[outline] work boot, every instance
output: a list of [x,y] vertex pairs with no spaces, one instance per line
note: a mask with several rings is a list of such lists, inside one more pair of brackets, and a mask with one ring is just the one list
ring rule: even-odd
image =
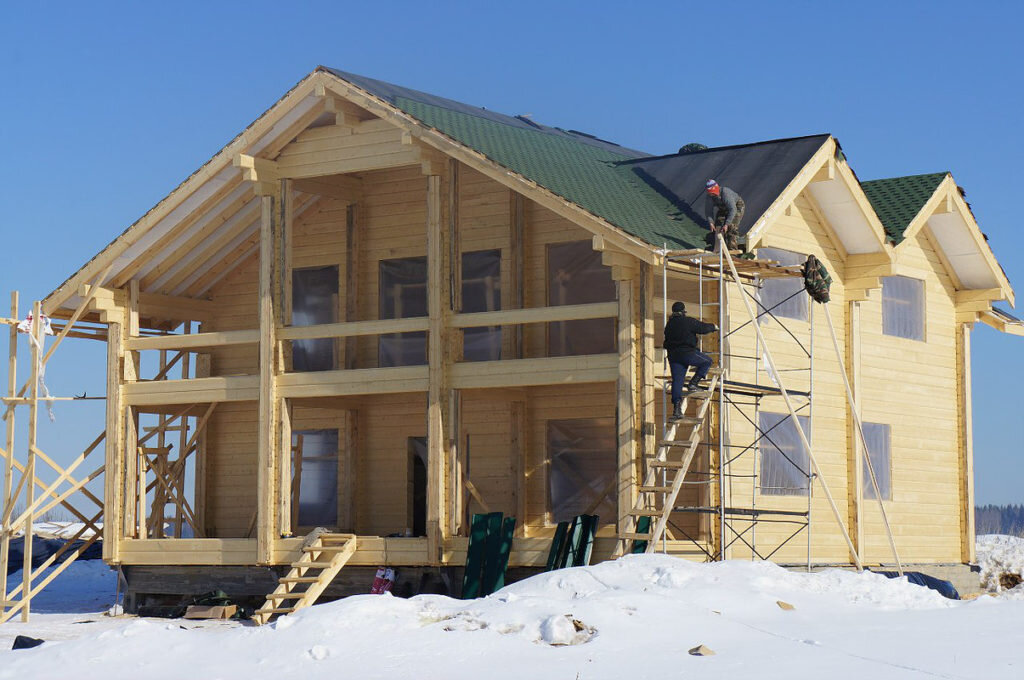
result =
[[700,391],[702,388],[700,384],[700,379],[694,377],[686,386],[686,390],[690,392]]
[[681,406],[682,401],[673,401],[673,412],[669,420],[674,421],[682,419],[683,416]]

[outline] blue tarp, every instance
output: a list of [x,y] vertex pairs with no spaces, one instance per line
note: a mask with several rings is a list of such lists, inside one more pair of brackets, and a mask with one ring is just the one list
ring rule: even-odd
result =
[[[905,571],[904,575],[910,583],[926,587],[938,592],[946,598],[957,600],[961,599],[958,592],[951,582],[927,575],[920,572],[909,571]],[[895,571],[875,571],[872,573],[877,573],[885,576],[889,578],[899,578],[899,573]]]
[[[36,568],[67,543],[63,539],[50,539],[33,536],[32,553],[32,567]],[[10,548],[8,566],[7,570],[9,575],[22,569],[24,552],[24,537],[10,539]],[[96,541],[77,559],[102,559],[102,541]],[[76,541],[61,558],[61,562],[74,549],[81,545],[85,541]]]

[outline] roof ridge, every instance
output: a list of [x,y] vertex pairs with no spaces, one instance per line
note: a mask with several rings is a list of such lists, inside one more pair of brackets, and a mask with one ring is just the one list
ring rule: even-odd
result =
[[832,136],[830,132],[814,134],[744,143],[706,148],[700,150],[682,153],[677,152],[655,156],[650,156],[622,162],[626,163],[656,160],[681,156],[692,156],[722,151],[753,147],[771,144],[783,143],[815,138]]
[[905,175],[873,179],[871,180],[864,180],[860,182],[862,185],[871,183],[887,181],[903,180],[938,176],[953,175],[949,170],[931,173],[920,173],[909,175]]

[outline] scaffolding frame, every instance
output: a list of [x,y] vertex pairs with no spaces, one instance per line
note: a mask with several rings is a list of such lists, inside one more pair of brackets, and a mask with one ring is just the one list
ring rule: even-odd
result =
[[[810,305],[808,342],[806,347],[772,310],[802,293],[802,289],[767,308],[745,288],[743,279],[720,234],[714,251],[696,250],[671,251],[664,247],[662,257],[663,322],[668,323],[668,271],[672,269],[697,280],[699,305],[703,321],[705,276],[717,283],[718,311],[718,363],[723,372],[717,392],[717,437],[703,443],[708,453],[708,470],[705,479],[689,483],[717,487],[717,502],[713,504],[675,507],[672,512],[686,512],[715,517],[718,531],[709,530],[711,549],[706,548],[699,537],[690,536],[674,522],[669,525],[713,561],[728,559],[731,546],[742,542],[750,551],[752,559],[768,560],[802,533],[806,536],[806,569],[812,568],[812,511],[814,480],[818,480],[848,546],[852,560],[858,569],[863,568],[859,551],[854,545],[813,453],[815,305]],[[770,437],[771,431],[791,419],[795,426],[807,458],[805,470],[783,453],[784,458],[806,479],[807,506],[805,512],[757,507],[760,471],[758,456],[763,440],[771,443],[781,453]],[[787,370],[807,370],[809,387],[805,393],[786,390],[780,367],[776,366],[759,322],[767,314],[800,346],[807,358],[807,367]],[[770,261],[754,260],[741,266],[752,285],[760,287],[765,276],[802,277],[802,270]],[[728,471],[732,464],[748,453],[753,457],[750,475],[738,475],[750,479],[751,495],[749,508],[731,501],[732,481],[737,475]],[[825,305],[825,314],[860,444],[867,451],[862,422],[856,407],[830,313]],[[770,395],[783,397],[789,413],[767,430],[761,426],[759,415],[761,399]],[[793,531],[768,550],[758,550],[756,528],[762,522],[796,526]],[[733,358],[753,359],[755,384],[734,383],[726,378]],[[748,325],[752,325],[756,336],[753,355],[734,354],[729,346],[729,338]],[[729,281],[736,284],[749,319],[735,328],[729,328]],[[753,429],[753,439],[744,446],[729,441],[730,419],[734,412],[741,414]],[[897,569],[902,574],[902,566],[884,507],[879,500],[879,506]],[[880,497],[870,456],[864,456],[876,497]],[[664,431],[668,426],[668,403],[663,389],[662,407]],[[762,361],[773,386],[759,384]],[[806,433],[798,418],[802,410],[807,410],[807,421],[812,433]],[[793,407],[792,395],[806,400],[798,407]],[[753,418],[743,411],[743,406],[753,407]],[[756,313],[750,305],[751,299],[763,310]],[[670,373],[666,354],[663,361],[666,376]],[[662,536],[662,551],[667,550],[667,541]],[[752,401],[741,402],[737,396],[747,397]]]

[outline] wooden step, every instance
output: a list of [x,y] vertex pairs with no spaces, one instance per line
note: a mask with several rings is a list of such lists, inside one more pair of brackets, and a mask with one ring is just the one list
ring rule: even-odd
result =
[[302,568],[325,569],[331,566],[331,562],[303,562],[294,562],[289,565],[293,568]]
[[649,467],[658,468],[668,468],[677,469],[681,468],[683,464],[682,461],[653,461],[649,463]]
[[674,419],[670,422],[677,424],[682,425],[694,425],[702,423],[704,419],[693,416],[684,416],[681,418]]
[[305,593],[303,592],[291,592],[289,593],[273,593],[268,596],[267,600],[276,600],[299,599],[303,597]]
[[690,447],[693,443],[688,439],[683,439],[681,440],[668,440],[659,442],[658,445],[660,447],[673,447],[677,448],[682,447]]
[[326,545],[324,546],[306,546],[301,548],[302,552],[308,553],[331,552],[339,552],[345,549],[344,545]]
[[629,540],[642,540],[646,541],[651,539],[651,534],[647,533],[640,533],[625,532],[618,534],[618,539]]
[[283,577],[279,579],[279,583],[283,584],[292,583],[315,583],[320,579],[317,577]]
[[628,514],[635,516],[643,516],[658,517],[664,514],[663,510],[649,509],[641,509],[637,510],[631,510]]
[[669,486],[641,486],[637,488],[641,493],[645,492],[652,493],[667,493],[671,491],[673,487]]
[[289,607],[284,608],[276,608],[266,609],[262,608],[254,612],[255,615],[263,615],[282,614],[293,613],[296,609]]

